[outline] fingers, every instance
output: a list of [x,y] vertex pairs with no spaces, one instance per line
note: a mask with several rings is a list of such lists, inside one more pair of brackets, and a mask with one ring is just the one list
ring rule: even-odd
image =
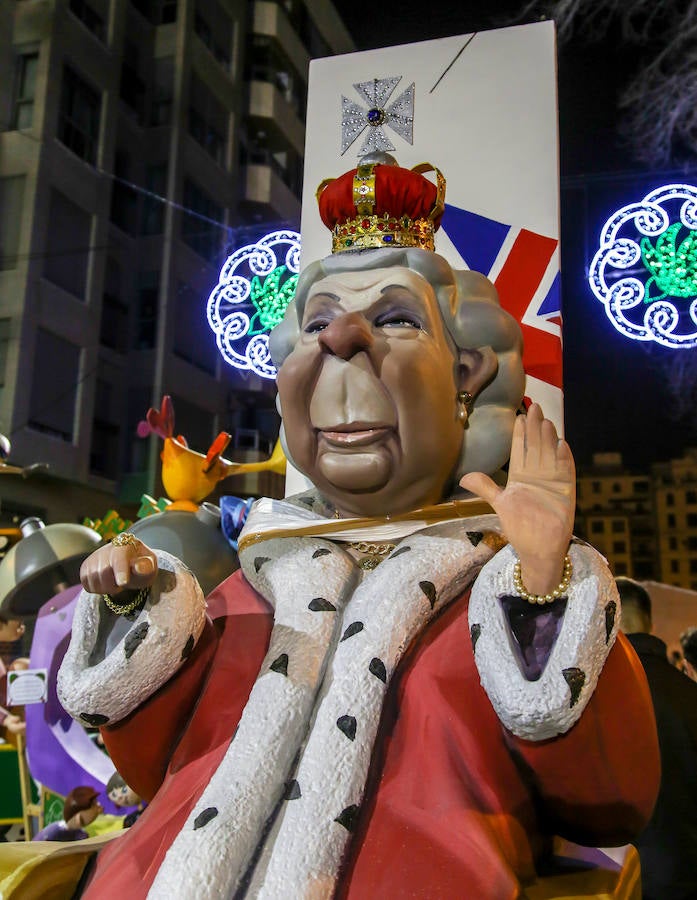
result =
[[565,467],[570,460],[573,466],[573,458],[566,442],[560,439],[553,421],[545,418],[539,404],[532,403],[526,415],[518,416],[515,421],[509,471],[525,468],[527,471],[542,470],[553,472],[560,466]]
[[493,507],[495,502],[502,490],[490,477],[482,473],[474,472],[463,476],[459,483],[461,487],[469,491],[483,499]]
[[111,543],[100,548],[92,554],[83,562],[80,572],[80,580],[86,591],[98,594],[116,594],[126,589],[139,589],[152,583],[157,573],[157,561],[153,552],[138,540],[135,545],[116,546]]

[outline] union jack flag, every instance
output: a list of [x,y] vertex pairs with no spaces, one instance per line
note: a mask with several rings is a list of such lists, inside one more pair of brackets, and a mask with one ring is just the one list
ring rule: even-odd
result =
[[518,226],[505,224],[446,203],[441,227],[467,268],[483,273],[495,284],[503,307],[517,319],[521,326],[524,344],[523,362],[526,374],[526,398],[540,403],[546,415],[554,421],[560,431],[563,420],[561,304],[558,240]]

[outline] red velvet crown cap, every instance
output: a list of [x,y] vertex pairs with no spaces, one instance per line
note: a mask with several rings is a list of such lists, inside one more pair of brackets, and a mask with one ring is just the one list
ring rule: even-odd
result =
[[[387,214],[394,217],[407,216],[412,219],[427,219],[432,212],[436,203],[438,187],[421,174],[398,166],[378,164],[374,166],[375,186],[375,203],[374,214],[380,216]],[[320,216],[325,225],[331,230],[337,225],[355,218],[357,213],[353,195],[353,185],[357,170],[353,169],[327,184],[318,199]],[[434,230],[440,226],[442,211],[434,219]]]

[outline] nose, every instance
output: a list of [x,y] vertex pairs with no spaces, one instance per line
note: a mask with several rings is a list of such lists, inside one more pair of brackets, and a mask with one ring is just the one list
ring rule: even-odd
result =
[[373,343],[373,338],[369,324],[363,316],[357,312],[342,314],[332,320],[319,334],[319,344],[328,352],[343,359],[348,360],[359,352],[369,349]]

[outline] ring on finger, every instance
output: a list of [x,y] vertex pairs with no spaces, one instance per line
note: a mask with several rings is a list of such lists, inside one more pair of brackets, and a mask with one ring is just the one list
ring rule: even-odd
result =
[[118,547],[123,546],[137,546],[138,540],[134,534],[130,532],[121,532],[111,540],[111,544]]

